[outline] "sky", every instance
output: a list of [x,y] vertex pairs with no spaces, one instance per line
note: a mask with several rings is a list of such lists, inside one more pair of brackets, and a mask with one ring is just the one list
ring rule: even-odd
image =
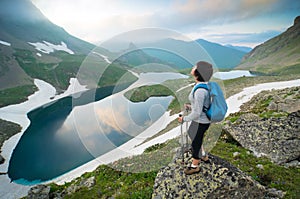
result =
[[209,41],[219,43],[224,45],[228,44],[253,47],[283,32],[289,27],[293,25],[294,18],[300,14],[300,1],[296,0],[50,0],[32,0],[36,7],[52,22],[62,27],[71,34],[82,39],[90,42],[96,44],[103,42],[125,32],[145,28],[160,28],[175,31],[193,40],[202,38]]

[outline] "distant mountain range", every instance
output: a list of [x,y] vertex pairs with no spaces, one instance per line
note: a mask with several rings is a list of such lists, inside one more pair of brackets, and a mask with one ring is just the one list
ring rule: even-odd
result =
[[225,69],[231,69],[237,66],[240,62],[243,57],[246,53],[246,52],[232,48],[227,47],[219,44],[206,41],[202,39],[197,39],[199,40],[196,40],[199,44],[205,48],[212,58],[216,64],[218,68]]
[[[0,89],[12,88],[27,85],[33,85],[33,78],[41,79],[51,84],[60,92],[68,87],[70,78],[75,77],[82,62],[86,57],[96,46],[72,36],[62,28],[54,24],[50,21],[34,6],[30,0],[1,0],[0,5],[0,64]],[[180,69],[189,67],[197,61],[197,58],[189,62],[177,56],[160,52],[154,52],[150,50],[142,50],[138,48],[127,52],[120,57],[118,53],[113,53],[101,47],[97,47],[97,52],[101,57],[99,63],[104,62],[101,67],[105,67],[106,63],[102,56],[108,57],[112,60],[117,59],[113,63],[111,67],[117,67],[111,71],[122,71],[119,75],[124,74],[128,69],[138,65],[153,63],[157,63],[170,66],[171,68]],[[238,64],[245,52],[243,52],[229,48],[203,40],[196,40],[212,57],[218,68],[232,68]],[[186,48],[188,51],[191,43],[172,39],[167,39],[161,42],[175,48]],[[101,82],[105,85],[111,85],[115,82],[106,77],[106,82]],[[95,68],[88,74],[92,76],[97,69]],[[118,76],[106,73],[106,75],[114,76],[114,81]],[[190,51],[189,53],[197,55],[197,52]],[[81,82],[85,84],[90,82]]]
[[[62,28],[52,23],[34,6],[30,0],[1,0],[0,3],[0,83],[0,90],[3,89],[24,87],[26,85],[33,85],[33,78],[41,79],[53,85],[59,92],[64,90],[68,87],[70,78],[76,77],[78,71],[81,64],[87,56],[96,46],[73,36],[68,33]],[[115,79],[116,78],[128,71],[117,63],[110,66],[118,68],[118,75],[114,74]],[[106,57],[114,54],[101,47],[97,47],[97,52]],[[99,68],[107,66],[107,63],[102,56],[98,56],[97,64]],[[108,78],[106,82],[102,82],[103,86],[112,84]],[[93,75],[94,70],[89,73]]]
[[228,44],[223,46],[227,47],[241,51],[248,53],[252,50],[252,48],[244,46],[234,46],[230,44]]
[[[128,77],[126,81],[133,81],[137,78],[127,70],[136,70],[137,66],[151,64],[150,69],[159,71],[161,66],[165,65],[176,70],[189,68],[199,60],[211,60],[216,68],[229,70],[237,67],[268,73],[278,72],[284,67],[288,67],[288,71],[299,70],[299,19],[295,19],[295,24],[284,33],[265,43],[255,48],[243,58],[249,49],[233,46],[225,46],[200,39],[188,42],[169,38],[154,42],[147,46],[153,46],[157,48],[144,48],[138,44],[130,44],[128,49],[115,53],[77,38],[69,34],[62,28],[52,23],[34,6],[30,0],[0,0],[0,92],[1,96],[0,107],[10,102],[2,103],[3,99],[11,100],[16,99],[22,99],[35,91],[33,79],[37,78],[52,84],[59,93],[68,87],[70,78],[76,77],[81,66],[88,56],[92,57],[89,70],[78,77],[81,83],[87,85],[93,84],[99,86],[113,86],[126,72]],[[101,80],[96,79],[100,72]]]
[[275,75],[279,75],[300,74],[300,16],[295,18],[293,26],[289,27],[286,31],[279,35],[273,38],[254,48],[250,53],[246,54],[241,63],[237,68],[240,69],[245,69],[258,72]]
[[[205,60],[214,63],[214,67],[221,69],[232,69],[238,65],[242,59],[246,52],[232,48],[227,47],[219,44],[210,42],[202,39],[199,39],[195,41],[185,41],[168,38],[169,39],[164,39],[151,44],[141,44],[139,47],[143,48],[143,46],[153,46],[156,48],[149,48],[141,49],[145,52],[150,55],[168,63],[177,69],[189,68],[193,65],[200,60]],[[170,51],[163,49],[171,49]]]

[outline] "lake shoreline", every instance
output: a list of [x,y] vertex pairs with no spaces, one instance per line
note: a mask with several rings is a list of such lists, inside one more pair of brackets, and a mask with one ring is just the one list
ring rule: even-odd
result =
[[[139,136],[129,141],[112,151],[67,173],[45,183],[54,182],[60,184],[70,181],[86,172],[91,171],[101,164],[105,164],[110,163],[118,159],[143,153],[144,149],[154,144],[158,143],[162,143],[168,140],[180,135],[179,126],[162,135],[156,138],[137,147],[135,147],[145,139],[151,136],[150,133],[153,134],[157,133],[161,129],[165,128],[166,125],[173,120],[176,119],[177,115],[170,115],[169,111],[165,113],[165,114],[144,132]],[[251,97],[262,90],[279,89],[283,88],[296,86],[300,86],[300,79],[290,81],[266,83],[260,84],[243,89],[243,91],[228,98],[227,101],[229,109],[228,113],[235,112],[239,110],[239,106],[247,101],[251,99]],[[5,197],[14,198],[21,197],[25,196],[30,188],[30,186],[16,184],[14,183],[10,183],[10,180],[7,175],[5,176],[0,176],[0,181],[1,185],[0,192],[3,193]],[[3,144],[2,151],[10,150],[12,153],[13,149],[12,146],[16,146],[22,134],[20,133],[12,137]],[[9,159],[7,156],[3,156],[6,158],[6,166],[8,166]],[[1,171],[5,170],[5,165],[0,165]]]
[[[138,136],[115,149],[75,169],[55,179],[50,181],[61,185],[65,183],[65,182],[69,182],[78,177],[79,177],[86,172],[90,172],[96,169],[99,165],[104,164],[108,164],[113,162],[119,159],[142,154],[145,149],[155,144],[162,143],[166,142],[166,141],[180,136],[180,125],[174,128],[164,134],[153,139],[145,143],[143,141],[162,130],[172,121],[176,119],[178,114],[170,115],[170,111],[165,113],[162,117],[151,126]],[[239,107],[244,103],[248,101],[256,94],[264,90],[280,89],[292,87],[296,86],[300,86],[300,79],[295,80],[279,82],[275,82],[259,84],[255,86],[248,87],[243,89],[243,91],[230,97],[226,99],[229,109],[228,108],[227,116],[231,113],[239,112]]]
[[[30,120],[28,119],[27,114],[31,111],[39,107],[43,106],[47,106],[51,103],[55,103],[56,100],[72,95],[76,96],[82,92],[88,90],[85,86],[80,85],[80,84],[76,78],[70,78],[70,85],[66,91],[60,95],[56,95],[56,91],[54,87],[46,82],[38,79],[34,80],[35,85],[40,89],[28,97],[28,100],[19,104],[10,105],[5,107],[0,108],[0,117],[4,120],[10,121],[18,124],[22,127],[22,131],[11,137],[3,143],[1,150],[2,150],[1,154],[5,159],[5,163],[0,165],[0,171],[7,171],[9,166],[9,162],[12,155],[13,151],[18,143],[23,134],[30,124]],[[4,197],[7,198],[17,198],[24,197],[27,193],[31,186],[35,185],[33,184],[23,185],[12,182],[8,175],[0,175],[0,184],[2,185],[0,188],[0,198]],[[141,73],[139,79],[135,82],[125,89],[119,92],[121,94],[137,86],[154,84],[164,82],[165,74],[160,73],[156,73],[156,80],[150,78],[151,81],[149,81],[149,73]],[[187,76],[177,73],[171,72],[167,73],[172,77],[168,79],[186,78]],[[42,184],[51,182],[51,180],[47,181]],[[38,184],[40,182],[32,182]]]
[[[38,91],[28,97],[28,100],[19,104],[15,104],[0,108],[0,118],[5,120],[19,124],[22,128],[22,130],[4,142],[1,148],[1,155],[5,158],[5,162],[0,165],[0,171],[5,172],[8,170],[9,162],[14,149],[18,143],[21,137],[27,128],[29,126],[30,122],[27,116],[27,113],[47,103],[55,102],[56,100],[70,95],[75,92],[81,92],[87,90],[84,86],[80,85],[76,78],[70,78],[70,85],[66,91],[62,94],[56,95],[56,90],[53,86],[48,83],[38,79],[34,79],[34,84],[38,87]],[[7,198],[17,198],[25,196],[30,188],[30,186],[26,186],[14,183],[12,183],[8,175],[0,175],[0,182],[1,185],[0,190],[0,198],[4,197]]]

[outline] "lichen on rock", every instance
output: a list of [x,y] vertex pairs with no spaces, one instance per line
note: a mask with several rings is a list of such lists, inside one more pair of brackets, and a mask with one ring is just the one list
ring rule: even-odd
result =
[[184,174],[184,166],[191,162],[191,154],[187,154],[189,155],[184,164],[182,164],[181,158],[175,157],[174,161],[159,171],[155,181],[152,198],[158,199],[169,198],[242,198],[263,198],[266,193],[266,189],[261,185],[243,172],[226,161],[216,156],[210,155],[210,159],[208,163],[200,163],[201,170],[199,173],[190,175]]
[[[295,87],[279,90],[265,91],[255,96],[247,103],[242,106],[239,114],[239,118],[232,122],[227,123],[223,128],[224,132],[231,135],[233,138],[245,148],[252,151],[257,156],[267,156],[271,161],[280,165],[291,166],[299,166],[300,150],[300,98],[299,87]],[[293,165],[289,163],[293,161]]]

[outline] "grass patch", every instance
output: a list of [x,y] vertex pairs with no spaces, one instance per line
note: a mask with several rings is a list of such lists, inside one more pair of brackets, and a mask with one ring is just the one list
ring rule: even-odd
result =
[[[118,85],[130,82],[133,82],[137,80],[138,78],[131,73],[126,70],[120,63],[115,61],[107,67],[101,76],[99,80],[98,85],[99,87],[112,86],[117,84]],[[100,70],[98,69],[96,68],[96,70]]]
[[244,112],[235,112],[237,113],[233,113],[229,114],[229,116],[225,119],[227,120],[231,122],[231,123],[235,123],[240,117],[242,115],[246,113]]
[[[237,167],[252,177],[253,179],[270,188],[274,188],[282,190],[287,192],[285,198],[297,198],[300,193],[299,186],[300,188],[300,168],[287,168],[274,164],[266,158],[258,158],[254,156],[247,150],[242,147],[223,140],[223,141],[219,140],[211,152],[211,153],[220,157],[230,162]],[[238,152],[241,154],[233,158],[233,152]],[[258,163],[259,164],[263,165],[264,169],[257,168]]]
[[127,158],[124,158],[108,165],[102,165],[92,172],[86,173],[71,182],[62,185],[50,184],[51,188],[51,193],[57,192],[61,192],[68,188],[72,184],[78,184],[82,179],[86,179],[94,175],[96,179],[96,184],[91,189],[83,188],[70,195],[65,196],[65,198],[79,198],[83,199],[98,198],[114,198],[119,199],[128,198],[151,198],[153,190],[154,183],[158,170],[172,161],[174,154],[172,151],[179,146],[178,139],[173,139],[161,144],[150,148],[147,153]]
[[285,116],[285,117],[289,115],[288,114],[287,112],[282,112],[270,111],[266,111],[261,113],[260,112],[259,117],[264,118],[268,118],[275,117],[277,118]]
[[27,100],[29,95],[33,94],[36,90],[37,92],[37,87],[34,85],[23,85],[25,86],[20,86],[12,88],[4,89],[5,90],[0,90],[0,107],[2,107],[13,104],[17,104],[23,102]]
[[178,139],[172,139],[170,140],[165,142],[165,143],[152,146],[147,149],[147,152],[140,155],[134,156],[128,158],[124,158],[116,161],[114,163],[110,164],[110,166],[118,170],[126,171],[130,172],[134,171],[135,172],[156,171],[163,167],[167,165],[173,160],[175,153],[176,153],[174,149],[175,149],[180,146]]
[[1,149],[4,142],[4,141],[8,139],[12,136],[20,132],[22,128],[21,126],[12,122],[0,119],[0,149]]
[[144,139],[146,140],[139,145],[141,145],[159,136],[164,134],[165,133],[178,126],[179,124],[176,118],[175,120],[174,120],[167,125],[167,127],[151,137],[150,137],[146,139]]
[[150,152],[158,150],[166,146],[166,143],[159,143],[157,144],[156,144],[147,148],[146,148],[144,152],[146,153],[150,153]]
[[[110,167],[105,165],[101,165],[93,172],[84,174],[82,178],[87,178],[90,176],[96,176],[96,182],[95,186],[91,189],[83,188],[71,195],[66,196],[65,198],[75,199],[79,198],[83,199],[98,198],[114,198],[119,199],[128,198],[151,198],[152,193],[152,189],[157,172],[153,171],[152,172],[138,173],[130,173],[126,172],[118,171]],[[62,190],[58,185],[51,184],[51,191]],[[61,187],[68,187],[68,185],[64,185]]]
[[177,113],[180,112],[181,107],[176,95],[174,93],[171,89],[166,86],[159,84],[156,85],[146,86],[139,87],[128,91],[123,95],[132,102],[140,102],[145,101],[151,97],[171,96],[175,97],[174,98],[171,102],[168,107],[168,110],[172,110],[171,114]]
[[174,96],[173,92],[168,88],[166,86],[159,84],[158,85],[144,86],[137,88],[131,90],[126,92],[125,95],[126,98],[133,102],[137,102],[146,101],[149,97],[160,96]]
[[267,108],[272,101],[273,101],[273,97],[272,96],[268,96],[267,99],[266,99],[256,102],[255,106],[252,108],[252,112],[255,113],[262,113],[262,112],[267,110]]
[[300,74],[298,73],[291,73],[293,74],[279,76],[273,75],[267,75],[251,77],[242,77],[234,79],[226,80],[223,81],[225,89],[224,94],[225,94],[227,98],[242,91],[243,89],[244,88],[252,86],[263,83],[281,81],[286,81],[290,80],[299,79],[300,78]]
[[15,49],[16,51],[14,54],[18,63],[27,74],[33,78],[41,79],[49,83],[54,86],[58,90],[65,90],[69,86],[69,82],[70,78],[75,77],[80,66],[82,62],[86,56],[84,55],[70,55],[64,52],[56,52],[55,55],[61,60],[56,62],[48,63],[41,62],[36,59],[31,51],[27,50],[19,49]]

